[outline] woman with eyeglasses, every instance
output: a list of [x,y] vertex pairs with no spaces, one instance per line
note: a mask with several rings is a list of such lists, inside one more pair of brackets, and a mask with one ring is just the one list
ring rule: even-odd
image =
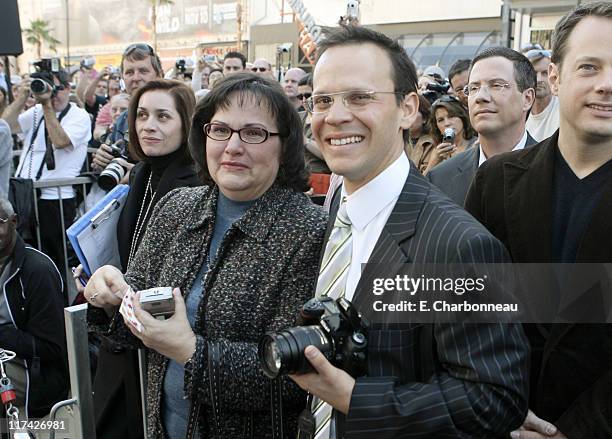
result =
[[[170,80],[154,80],[140,87],[131,98],[128,116],[130,156],[139,160],[130,173],[130,191],[116,228],[122,269],[112,268],[113,273],[124,273],[134,264],[135,256],[141,247],[146,245],[145,234],[150,227],[154,210],[164,196],[177,188],[200,185],[188,147],[188,136],[195,103],[194,94],[190,87],[179,82]],[[106,314],[90,307],[88,317],[90,328],[102,337],[94,383],[94,402],[98,438],[138,438],[143,437],[141,395],[137,352],[107,337],[109,321]],[[88,300],[93,307],[99,306],[96,297]],[[81,271],[80,266],[75,273],[78,277]]]
[[[277,82],[251,73],[240,73],[224,79],[197,105],[190,134],[190,149],[198,168],[198,174],[205,187],[175,190],[158,203],[140,246],[124,275],[112,267],[101,267],[88,283],[85,294],[90,304],[115,314],[108,332],[116,340],[133,347],[148,346],[147,412],[151,438],[273,438],[273,428],[287,438],[295,436],[298,415],[305,405],[305,394],[287,378],[271,381],[262,373],[258,360],[257,344],[263,334],[295,325],[298,311],[303,303],[313,296],[319,257],[326,226],[326,215],[303,194],[307,184],[304,157],[304,142],[299,116]],[[134,300],[134,317],[143,325],[140,332],[116,311],[129,285],[134,292],[155,287],[173,287],[174,315],[164,321],[158,321],[140,307],[138,294]],[[103,318],[106,314],[99,308],[96,313]]]
[[[434,167],[443,161],[473,146],[477,138],[476,133],[470,124],[468,110],[456,97],[446,95],[436,100],[432,105],[430,120],[431,130],[431,134],[434,141],[434,147],[427,166],[423,173],[426,174]],[[452,137],[448,135],[452,133]]]

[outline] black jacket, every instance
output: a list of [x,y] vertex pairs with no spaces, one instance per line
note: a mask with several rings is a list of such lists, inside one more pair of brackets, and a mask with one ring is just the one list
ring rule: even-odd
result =
[[[426,176],[428,180],[439,188],[439,189],[460,206],[463,206],[471,183],[478,168],[480,147],[478,141],[472,147],[441,163],[432,169]],[[538,143],[527,132],[527,139],[525,144],[525,148],[529,148]]]
[[[529,407],[540,417],[555,424],[569,438],[612,438],[612,325],[600,324],[552,324],[540,358],[532,357],[532,384]],[[473,215],[504,243],[515,263],[552,263],[552,234],[553,182],[555,159],[559,132],[532,148],[500,155],[492,158],[479,168],[466,199],[466,210]],[[576,259],[576,263],[608,263],[612,261],[612,235],[609,228],[612,223],[612,181],[608,181],[580,244]],[[536,337],[542,330],[537,326],[526,328],[531,342],[535,344]]]
[[69,385],[69,381],[63,312],[64,305],[63,282],[58,270],[49,257],[37,250],[24,244],[23,240],[17,235],[17,241],[11,257],[11,271],[3,286],[4,298],[8,305],[13,323],[0,326],[0,347],[13,351],[24,361],[27,368],[27,397],[26,401],[27,417],[41,417],[48,414],[53,404],[66,398]]
[[[150,165],[140,161],[132,170],[130,181],[130,190],[125,206],[120,215],[117,227],[117,234],[122,271],[126,271],[132,239],[134,235],[137,220],[151,170]],[[182,187],[193,187],[201,185],[192,164],[186,164],[178,160],[170,164],[165,170],[157,186],[154,202],[139,237],[140,242],[144,236],[148,221],[154,209],[155,204],[169,192],[174,189]]]

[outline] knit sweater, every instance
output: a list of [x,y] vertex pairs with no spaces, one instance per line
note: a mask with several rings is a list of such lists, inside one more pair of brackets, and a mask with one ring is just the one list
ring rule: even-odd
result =
[[[194,332],[197,338],[192,375],[186,374],[184,392],[198,412],[187,428],[193,427],[195,418],[202,438],[272,438],[270,380],[261,372],[257,354],[257,344],[262,334],[295,326],[297,314],[301,305],[314,295],[319,259],[327,221],[325,213],[304,195],[274,184],[229,230],[221,244],[215,261],[207,273]],[[142,243],[125,276],[133,290],[162,286],[180,287],[182,293],[189,292],[206,255],[214,225],[218,187],[199,187],[175,189],[158,203]],[[164,433],[161,412],[162,383],[168,359],[152,350],[147,350],[147,419],[151,438],[162,438]],[[129,347],[143,347],[129,331],[118,312],[109,324],[103,310],[90,307],[88,317],[90,327]],[[289,378],[282,378],[284,436],[295,437],[298,414],[305,406],[305,395]],[[215,420],[210,388],[210,352],[214,352],[219,393],[214,397],[217,416]]]

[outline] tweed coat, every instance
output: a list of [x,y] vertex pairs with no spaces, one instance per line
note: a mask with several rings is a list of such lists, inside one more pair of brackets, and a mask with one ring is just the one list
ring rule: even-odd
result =
[[[326,228],[326,215],[320,207],[313,205],[306,196],[275,184],[228,230],[221,244],[215,261],[205,277],[203,298],[200,303],[194,331],[197,339],[192,375],[186,374],[183,393],[191,400],[192,410],[188,429],[193,428],[196,420],[202,438],[272,438],[270,380],[261,372],[257,357],[257,341],[267,331],[279,330],[294,326],[299,307],[314,295],[319,256]],[[189,292],[206,255],[213,232],[218,194],[218,188],[205,186],[196,188],[181,188],[171,192],[158,203],[142,243],[125,276],[127,282],[136,290],[160,286],[180,287],[183,294]],[[146,402],[149,438],[164,437],[161,412],[163,381],[168,359],[152,350],[147,350],[148,369]],[[283,402],[283,429],[285,437],[294,437],[299,413],[305,405],[305,394],[289,379],[283,377],[281,385]],[[141,347],[139,340],[132,336],[118,312],[109,324],[102,310],[90,307],[88,318],[91,327],[128,346]],[[221,416],[216,418],[211,399],[210,358],[212,351],[220,364],[215,380],[220,390],[214,402]]]

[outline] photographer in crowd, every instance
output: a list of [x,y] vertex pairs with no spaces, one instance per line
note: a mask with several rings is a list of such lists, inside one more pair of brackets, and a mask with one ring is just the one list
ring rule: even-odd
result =
[[430,118],[431,134],[435,145],[429,158],[428,165],[424,171],[424,175],[428,174],[433,168],[442,162],[472,147],[477,139],[476,134],[470,123],[468,112],[461,102],[456,96],[444,95],[435,101],[432,106]]
[[[125,84],[126,92],[131,95],[148,82],[155,79],[161,79],[163,74],[161,63],[153,48],[147,44],[136,43],[127,47],[122,56],[121,69],[121,73]],[[113,151],[109,145],[102,144],[95,154],[92,161],[92,168],[97,171],[102,171],[115,157]],[[112,131],[108,138],[108,142],[114,143],[125,138],[128,130],[127,123],[127,112],[124,112],[117,120],[113,126]]]
[[[9,124],[13,133],[24,132],[24,145],[15,174],[18,177],[39,181],[74,178],[78,176],[87,153],[87,144],[91,137],[91,121],[86,111],[69,102],[71,91],[68,73],[63,70],[51,71],[51,61],[43,60],[39,66],[39,72],[31,75],[30,79],[22,81],[19,96],[5,111],[3,117]],[[64,230],[61,222],[60,209],[63,209],[63,221],[66,228],[72,224],[76,213],[75,192],[73,186],[62,186],[59,194],[55,187],[41,189],[38,201],[39,223],[42,249],[63,271],[64,263],[63,245],[65,241]],[[20,114],[22,108],[31,92],[38,103],[32,108]]]
[[[257,438],[273,438],[280,430],[291,436],[296,429],[298,413],[304,408],[305,394],[287,379],[271,382],[262,373],[257,358],[257,341],[267,330],[277,330],[295,323],[295,312],[313,292],[318,257],[325,230],[326,216],[302,193],[307,183],[300,118],[277,83],[267,78],[245,73],[222,80],[197,106],[191,127],[190,150],[196,162],[203,187],[175,190],[158,203],[141,244],[129,265],[125,278],[119,270],[106,266],[96,271],[87,285],[85,296],[90,304],[88,318],[90,325],[131,347],[148,346],[147,412],[151,438],[180,438],[191,437],[247,439],[255,432]],[[161,322],[140,308],[138,295],[134,300],[135,317],[144,325],[140,333],[116,310],[129,284],[134,291],[161,286],[173,286],[174,316]],[[109,328],[104,309],[116,313]]]

